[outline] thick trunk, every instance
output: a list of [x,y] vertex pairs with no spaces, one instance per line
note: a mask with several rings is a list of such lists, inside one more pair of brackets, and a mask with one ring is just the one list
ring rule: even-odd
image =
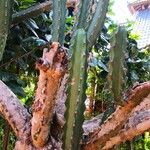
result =
[[117,145],[128,140],[130,141],[131,140],[135,137],[143,133],[145,132],[143,131],[148,131],[150,128],[150,95],[147,97],[134,109],[132,111],[129,118],[126,123],[120,131],[113,137],[109,139],[110,140],[105,143],[104,149],[108,149],[112,147],[113,145]]
[[35,147],[42,147],[45,145],[49,138],[50,124],[53,118],[54,110],[56,102],[56,95],[59,89],[62,77],[63,77],[66,70],[67,65],[67,61],[66,50],[60,47],[58,43],[57,42],[53,42],[50,46],[50,48],[45,48],[43,54],[43,58],[38,61],[37,63],[37,67],[40,71],[38,86],[36,93],[36,97],[33,106],[32,104],[33,113],[32,122],[31,120],[32,126],[31,132],[32,138],[32,140]]

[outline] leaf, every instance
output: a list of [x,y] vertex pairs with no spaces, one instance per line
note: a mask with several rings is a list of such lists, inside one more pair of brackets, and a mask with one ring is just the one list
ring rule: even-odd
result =
[[29,22],[25,21],[22,22],[26,25],[27,29],[28,29],[38,38],[39,38],[35,30],[34,29],[34,28]]
[[19,96],[24,97],[22,96],[26,96],[25,95],[24,91],[22,87],[24,83],[23,81],[19,79],[17,75],[13,73],[4,72],[0,71],[0,81],[1,79],[4,83],[5,81],[5,83],[13,92]]
[[37,46],[41,46],[46,44],[46,40],[45,42],[44,40],[37,37],[34,37],[32,36],[23,40],[23,43],[27,44],[28,43],[33,43]]
[[24,70],[28,69],[27,68],[27,64],[26,61],[25,63],[23,59],[19,59],[18,62],[20,67]]
[[108,69],[104,63],[100,60],[98,62],[99,67],[100,67],[107,72],[108,72]]
[[134,71],[132,71],[131,74],[132,80],[135,82],[139,80],[139,78],[136,72]]
[[4,82],[17,81],[18,78],[17,75],[16,75],[12,73],[4,72],[0,71],[0,80],[4,81]]
[[14,93],[19,96],[24,97],[25,95],[23,88],[17,84],[12,82],[8,82],[10,83],[6,83],[6,84],[13,92]]
[[98,60],[94,57],[93,57],[90,59],[89,66],[93,67],[96,67],[98,64]]
[[34,29],[39,29],[38,25],[36,23],[33,19],[29,18],[31,19],[27,19],[29,20],[27,21],[30,26]]

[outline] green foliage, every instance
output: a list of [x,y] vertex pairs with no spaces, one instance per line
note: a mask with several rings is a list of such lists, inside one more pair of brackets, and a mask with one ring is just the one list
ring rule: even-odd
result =
[[127,75],[128,77],[128,85],[133,85],[135,81],[136,82],[144,82],[150,80],[150,73],[149,75],[150,69],[150,51],[149,47],[145,47],[144,49],[139,49],[137,48],[137,44],[135,40],[132,38],[131,37],[129,33],[129,43],[127,48],[128,52],[128,57],[126,61],[127,61],[128,71]]
[[[3,143],[4,131],[5,126],[6,128],[6,123],[2,117],[0,115],[0,149],[2,150],[3,148]],[[9,139],[8,150],[14,150],[16,139],[16,138],[13,132],[11,131],[9,135]]]
[[23,84],[23,81],[19,79],[19,77],[15,74],[6,72],[0,71],[0,80],[1,80],[6,83],[8,87],[9,86],[12,91],[19,96],[25,96],[25,94],[22,88]]
[[31,106],[32,103],[34,99],[34,96],[33,96],[35,92],[35,82],[32,77],[29,79],[29,82],[26,87],[22,88],[24,89],[25,96],[21,99],[21,101],[24,105]]
[[20,9],[25,9],[31,6],[36,3],[36,0],[14,0],[17,6],[18,4],[19,8]]
[[150,149],[150,133],[149,132],[145,132],[144,138],[143,141],[144,139],[144,144],[145,150],[146,150]]

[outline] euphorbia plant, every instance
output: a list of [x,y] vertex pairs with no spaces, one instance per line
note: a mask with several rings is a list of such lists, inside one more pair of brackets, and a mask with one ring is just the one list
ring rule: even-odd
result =
[[[88,62],[87,63],[88,54],[99,36],[104,23],[108,7],[109,0],[99,0],[96,4],[97,7],[93,9],[93,3],[89,0],[80,1],[77,10],[76,22],[72,30],[71,42],[69,49],[64,48],[65,21],[66,11],[66,0],[53,0],[53,19],[51,31],[52,33],[52,43],[49,43],[43,50],[43,54],[42,58],[38,59],[36,63],[36,67],[40,72],[39,79],[35,96],[35,100],[32,106],[32,115],[30,115],[26,109],[17,98],[1,80],[0,85],[0,111],[2,115],[8,122],[11,126],[17,137],[17,140],[15,148],[17,150],[41,150],[58,149],[70,150],[85,149],[87,150],[108,149],[124,141],[129,140],[149,129],[150,123],[149,110],[150,106],[148,102],[150,98],[150,82],[139,84],[131,89],[127,92],[121,91],[122,88],[123,72],[124,49],[126,48],[126,35],[123,27],[119,27],[114,37],[114,41],[112,45],[110,61],[110,77],[112,84],[112,91],[114,95],[115,105],[114,112],[108,116],[106,113],[102,114],[102,116],[107,116],[105,120],[101,123],[101,117],[97,120],[98,124],[95,124],[94,120],[86,121],[83,126],[84,118],[85,103],[86,97],[85,93],[86,87],[86,78]],[[10,11],[6,8],[0,12],[5,12],[0,14],[0,18],[6,18],[6,10],[10,16]],[[64,107],[64,102],[66,105],[66,110],[64,109],[60,112],[60,107]],[[5,42],[3,40],[1,52],[2,52],[5,46]],[[11,1],[7,1],[8,7]],[[4,5],[0,5],[2,9]],[[8,24],[5,28],[9,28]],[[135,118],[138,122],[134,122]],[[136,132],[132,132],[132,130],[136,130]],[[0,26],[3,27],[1,22]],[[0,30],[1,34],[4,33]]]

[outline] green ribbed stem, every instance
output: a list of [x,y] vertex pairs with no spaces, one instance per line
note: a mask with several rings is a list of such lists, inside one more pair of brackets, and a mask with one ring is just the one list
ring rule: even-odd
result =
[[1,61],[5,48],[6,42],[9,29],[11,14],[11,4],[12,4],[11,0],[0,0],[0,59]]
[[58,42],[62,45],[63,45],[65,33],[65,29],[66,17],[66,0],[53,0],[53,19],[51,33],[52,31],[52,41]]
[[88,45],[87,44],[88,49],[91,49],[92,47],[96,42],[96,41],[100,35],[100,33],[104,25],[104,20],[105,22],[106,15],[108,8],[109,4],[109,0],[99,0],[97,4],[96,10],[92,18],[92,20],[89,26],[87,33],[87,37]]
[[86,64],[87,60],[86,43],[86,34],[84,30],[82,29],[78,29],[76,32],[76,34],[74,40],[73,39],[73,44],[70,49],[71,49],[72,53],[71,63],[70,66],[71,66],[70,73],[70,80],[67,93],[68,93],[66,103],[66,107],[67,109],[65,115],[66,120],[64,136],[64,147],[63,145],[64,150],[79,150],[80,148],[80,142],[82,135],[83,131],[82,126],[84,120],[84,116],[85,104],[84,104],[86,97],[85,93],[86,85]]
[[125,55],[127,43],[127,32],[124,27],[122,27],[120,26],[112,39],[111,44],[110,56],[109,69],[110,70],[109,73],[108,77],[110,82],[110,87],[113,93],[114,97],[114,99],[116,103],[121,105],[122,103],[122,91],[124,90],[123,87],[125,83]]

